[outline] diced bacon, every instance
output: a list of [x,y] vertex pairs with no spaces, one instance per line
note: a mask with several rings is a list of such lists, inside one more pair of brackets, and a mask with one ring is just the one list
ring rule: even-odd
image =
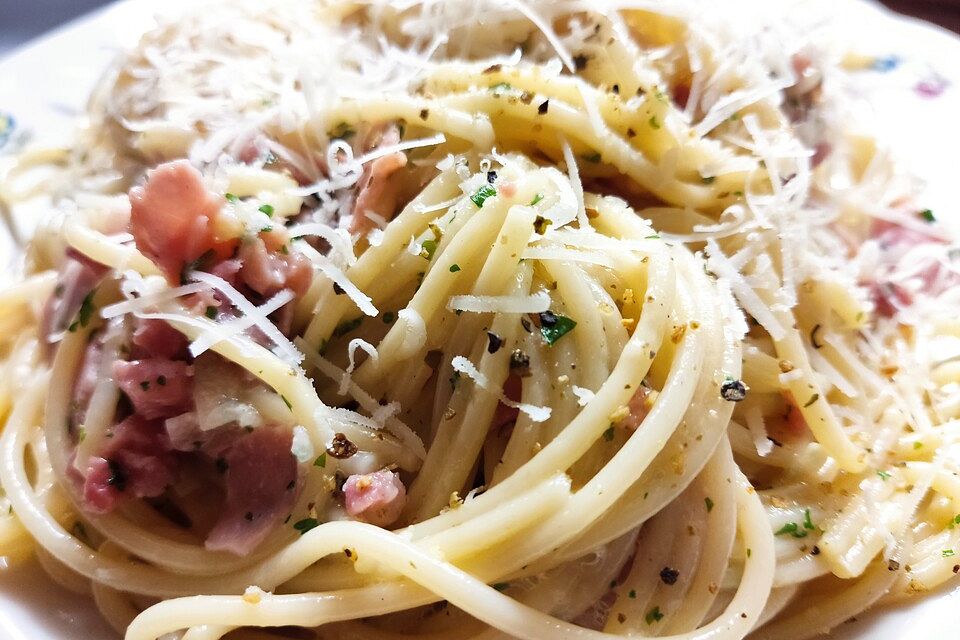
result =
[[298,252],[286,254],[269,251],[263,241],[258,238],[243,245],[239,256],[242,266],[240,274],[244,283],[254,291],[263,296],[270,296],[288,287],[297,295],[303,294],[309,286],[312,278],[312,266],[306,256]]
[[[399,197],[403,187],[402,174],[397,172],[407,165],[407,157],[401,150],[376,159],[365,165],[357,184],[357,194],[349,232],[363,234],[375,228],[375,224],[368,214],[372,213],[388,220],[393,217],[397,209]],[[366,151],[397,144],[400,140],[400,133],[396,125],[391,125],[383,129],[375,129],[369,136],[371,143],[364,145]]]
[[83,423],[86,411],[98,381],[100,364],[103,357],[104,338],[101,332],[86,347],[74,385],[72,400],[73,411],[72,420],[72,425],[79,425]]
[[131,214],[131,230],[139,250],[155,262],[170,282],[179,284],[184,266],[211,252],[221,260],[231,256],[238,242],[236,238],[217,238],[213,224],[221,209],[222,199],[205,187],[200,173],[185,160],[163,163],[149,173],[144,186],[130,190]]
[[171,453],[169,441],[158,422],[146,420],[134,415],[116,425],[103,450],[91,459],[83,473],[83,492],[84,508],[93,513],[107,513],[113,510],[121,500],[127,497],[141,498],[159,496],[174,479],[177,465],[176,459]]
[[42,314],[41,326],[42,336],[49,342],[52,335],[65,331],[76,317],[84,299],[107,273],[107,267],[89,260],[75,252],[70,252],[60,271],[54,292],[46,302]]
[[618,423],[618,427],[633,431],[638,428],[649,412],[648,398],[650,394],[650,389],[641,385],[633,395],[628,403],[629,415]]
[[191,390],[191,368],[184,362],[155,358],[127,362],[119,361],[114,364],[113,369],[118,386],[129,398],[137,414],[147,419],[155,419],[175,416],[189,410],[192,401]]
[[349,476],[344,485],[345,501],[347,512],[350,516],[378,526],[385,527],[393,523],[398,519],[406,501],[406,490],[397,473],[383,470],[375,473]]
[[877,313],[884,317],[893,317],[900,310],[912,305],[917,293],[937,295],[950,286],[956,284],[956,277],[951,273],[946,273],[941,264],[934,260],[914,272],[913,278],[919,282],[919,288],[909,289],[890,277],[912,249],[925,244],[943,244],[943,240],[930,232],[884,220],[876,220],[871,230],[871,239],[877,242],[882,252],[880,266],[872,280],[865,283],[871,294]]
[[[498,432],[499,430],[514,424],[519,416],[519,409],[514,407],[509,407],[501,402],[497,405],[491,425],[491,431]],[[513,374],[506,379],[503,388],[504,396],[514,402],[519,402],[521,398],[522,388],[522,380],[519,375]]]
[[132,336],[133,356],[138,359],[150,358],[181,359],[185,358],[188,343],[185,337],[165,321],[153,319],[138,319]]
[[266,426],[240,435],[224,456],[226,464],[226,505],[217,523],[208,535],[205,545],[208,550],[228,551],[241,556],[247,555],[263,542],[279,521],[289,513],[298,492],[297,463],[291,451],[292,429]]
[[685,109],[689,100],[691,91],[691,87],[689,83],[684,82],[678,84],[672,89],[672,93],[674,101],[681,109]]

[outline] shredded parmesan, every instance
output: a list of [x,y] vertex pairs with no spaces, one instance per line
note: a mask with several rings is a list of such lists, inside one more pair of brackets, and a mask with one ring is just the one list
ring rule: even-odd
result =
[[517,409],[526,414],[535,422],[543,422],[549,419],[552,411],[549,407],[544,407],[512,401],[503,394],[502,390],[493,388],[486,376],[479,371],[468,359],[462,356],[456,356],[451,363],[454,370],[467,375],[482,389],[497,396],[500,402],[506,406]]
[[446,309],[453,311],[464,311],[478,313],[539,313],[549,310],[551,300],[549,295],[544,290],[531,295],[499,296],[460,295],[450,297]]

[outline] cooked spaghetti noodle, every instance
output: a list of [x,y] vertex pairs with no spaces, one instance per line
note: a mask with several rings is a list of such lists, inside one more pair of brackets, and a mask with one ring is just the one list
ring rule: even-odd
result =
[[7,171],[0,196],[12,207],[46,196],[54,212],[26,245],[24,273],[0,295],[3,344],[0,551],[14,560],[35,553],[53,580],[92,595],[106,620],[130,640],[288,637],[291,626],[317,638],[809,638],[873,605],[934,589],[955,578],[960,538],[957,366],[945,353],[956,350],[955,267],[948,237],[872,139],[850,134],[829,80],[845,71],[824,51],[770,28],[746,37],[720,25],[719,13],[683,3],[517,2],[270,2],[209,5],[149,33],[104,79],[91,100],[89,123],[73,148],[28,151]]

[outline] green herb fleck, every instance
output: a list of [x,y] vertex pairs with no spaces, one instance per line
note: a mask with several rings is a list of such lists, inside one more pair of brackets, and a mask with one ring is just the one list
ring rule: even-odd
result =
[[453,264],[448,268],[451,273],[455,273],[461,271],[461,268],[457,263]]
[[326,451],[314,460],[314,467],[325,468],[326,464]]
[[942,552],[942,557],[946,558],[948,557],[952,557],[956,554],[955,553],[953,549],[944,549]]
[[651,116],[651,117],[648,122],[650,127],[654,129],[660,129],[661,125],[656,116],[656,115]]
[[339,324],[334,330],[333,335],[336,337],[340,337],[358,328],[361,324],[363,320],[362,316]]
[[490,87],[490,89],[495,95],[499,95],[503,93],[512,89],[512,85],[506,82],[500,82]]
[[274,213],[274,207],[269,204],[262,204],[258,210],[268,216],[268,217],[272,217]]
[[224,197],[228,201],[232,203],[236,203],[239,202],[240,198],[236,195],[232,193],[226,193]]
[[599,152],[593,152],[595,153],[582,155],[581,158],[587,162],[594,163],[599,163],[602,157]]
[[702,183],[708,185],[713,184],[716,180],[716,176],[711,176],[707,177],[702,177],[701,179]]
[[805,408],[809,407],[816,402],[819,398],[819,394],[815,393],[810,397],[810,399],[802,406]]
[[420,253],[420,256],[428,260],[432,260],[437,248],[438,244],[437,240],[432,240],[428,239],[423,241],[421,245],[422,249]]
[[604,440],[609,442],[613,440],[615,433],[615,429],[613,425],[610,425],[603,433]]
[[384,312],[382,320],[384,324],[389,324],[393,323],[396,318],[396,313],[389,311]]
[[804,512],[804,517],[803,524],[804,528],[810,530],[814,530],[815,526],[812,522],[810,509],[808,507]]
[[650,625],[660,621],[665,615],[660,611],[659,606],[656,606],[649,610],[646,615],[645,618],[647,624]]
[[530,202],[530,206],[534,206],[540,202],[544,199],[544,194],[539,192],[538,192]]
[[892,475],[888,472],[884,471],[877,471],[877,475],[884,481],[888,480],[891,476]]
[[287,396],[282,395],[280,396],[287,408],[292,411],[292,405],[288,398],[285,397]]
[[355,131],[347,122],[340,122],[330,134],[331,139],[345,139],[355,135]]
[[478,208],[482,208],[487,198],[496,195],[496,188],[486,184],[481,187],[473,194],[470,197],[473,202]]
[[215,319],[217,316],[217,308],[214,306],[207,306],[205,312],[206,317],[210,319]]
[[710,513],[714,507],[714,501],[709,497],[705,497],[705,499],[704,500],[707,512]]
[[311,530],[319,526],[318,520],[314,518],[305,518],[294,523],[293,528],[301,533],[302,535]]
[[573,319],[560,315],[550,314],[553,320],[548,324],[541,319],[541,325],[540,330],[543,337],[548,345],[553,345],[561,338],[575,328],[578,324]]
[[934,214],[931,209],[925,209],[919,212],[919,216],[928,223],[932,223],[936,221],[936,218]]
[[803,529],[795,522],[790,522],[783,525],[779,530],[775,532],[775,535],[783,535],[788,534],[795,538],[805,538],[809,532]]
[[503,592],[510,586],[509,582],[502,582],[498,583],[494,583],[491,587],[498,591]]
[[628,594],[628,597],[632,599],[636,599],[637,594],[635,589],[631,589]]
[[922,442],[918,441],[915,441],[913,444],[913,449],[916,450],[920,449],[923,445]]

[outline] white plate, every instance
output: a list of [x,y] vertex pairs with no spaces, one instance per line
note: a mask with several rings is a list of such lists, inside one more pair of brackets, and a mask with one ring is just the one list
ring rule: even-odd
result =
[[[912,173],[923,177],[927,187],[922,202],[960,233],[960,213],[956,196],[958,164],[955,154],[960,134],[960,39],[929,24],[893,16],[862,0],[805,0],[811,11],[829,11],[836,25],[836,35],[859,50],[878,55],[876,69],[864,72],[853,90],[866,105],[871,123],[867,126],[895,151]],[[28,131],[38,140],[54,143],[68,139],[98,76],[120,49],[134,45],[140,34],[151,27],[158,13],[172,14],[197,0],[124,0],[38,40],[0,61],[0,114],[13,114],[19,131]],[[60,640],[67,638],[114,640],[116,636],[99,617],[89,597],[73,594],[51,583],[35,564],[12,570],[0,570],[0,638],[12,640]],[[900,608],[875,611],[835,630],[831,638],[850,640],[888,640],[960,638],[960,588],[955,587]],[[940,85],[944,92],[937,97],[922,97],[916,89],[924,82],[927,89]],[[0,244],[0,263],[10,261],[11,249],[6,238]]]

